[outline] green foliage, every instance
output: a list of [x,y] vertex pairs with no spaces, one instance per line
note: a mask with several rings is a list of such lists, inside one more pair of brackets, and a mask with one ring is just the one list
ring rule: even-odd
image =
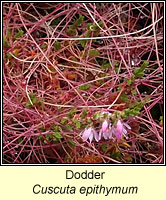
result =
[[46,139],[45,141],[44,139],[44,143],[47,144],[49,140],[50,142],[51,138],[51,134],[46,134],[48,135],[44,135]]
[[134,117],[141,114],[140,113],[140,112],[144,105],[145,105],[146,101],[144,100],[143,102],[139,101],[132,104],[131,104],[130,108],[124,109],[121,113],[121,117],[126,118],[130,117]]
[[24,33],[24,32],[21,28],[18,32],[18,33],[15,34],[14,39],[16,39],[22,37],[22,36]]
[[14,66],[15,64],[14,60],[13,62],[12,60],[10,63],[11,66]]
[[[99,27],[100,26],[102,29],[104,25],[102,21],[98,22],[98,25],[95,23],[92,24],[92,23],[89,23],[87,25],[89,31],[91,31],[91,32],[97,32],[98,31],[101,29]],[[98,26],[98,25],[100,25]]]
[[70,28],[66,30],[67,33],[72,36],[75,35],[76,31],[75,33],[75,30],[73,30]]
[[[80,40],[80,43],[83,48],[85,47],[88,41],[86,40]],[[91,34],[88,30],[88,32],[85,37],[88,38],[92,35]]]
[[47,45],[46,44],[42,44],[41,47],[41,49],[46,49],[47,47]]
[[44,127],[44,126],[40,127],[39,126],[39,130],[42,132],[45,132],[46,130]]
[[72,147],[74,147],[76,145],[75,142],[71,141],[73,140],[68,140],[68,144]]
[[117,66],[115,69],[115,73],[118,73],[119,69]]
[[132,84],[135,80],[135,76],[133,75],[127,82],[127,86],[133,85]]
[[90,87],[90,84],[85,84],[79,87],[80,90],[86,90],[90,89],[91,85]]
[[29,96],[33,104],[35,104],[37,100],[35,96],[35,94],[31,93],[30,92]]
[[76,29],[79,28],[77,27],[81,25],[84,19],[84,16],[81,15],[73,24],[74,25],[69,26],[71,27],[67,29],[67,33],[70,35],[74,35],[76,33]]
[[148,61],[144,61],[144,62],[141,66],[140,68],[135,68],[134,73],[133,73],[135,78],[142,78],[144,75],[144,71],[147,66],[148,66],[149,62]]
[[99,120],[101,117],[101,113],[99,112],[95,112],[97,113],[93,114],[93,116],[92,116],[94,120]]
[[3,35],[3,47],[8,48],[10,47],[9,43],[8,43],[5,35]]
[[87,42],[86,40],[80,40],[80,43],[83,48],[86,46]]
[[26,107],[28,108],[32,107],[32,104],[30,102],[26,102]]
[[120,97],[121,100],[128,103],[129,101],[129,99],[127,95],[122,94]]
[[125,159],[127,163],[132,163],[132,158],[130,157],[126,157]]
[[130,78],[127,82],[127,84],[129,87],[132,83],[132,80]]
[[43,136],[42,138],[42,135],[38,135],[38,139],[41,140],[42,140]]
[[21,143],[23,139],[21,136],[17,141],[19,143]]
[[57,50],[61,49],[61,43],[58,41],[56,41],[54,45],[55,49]]
[[56,142],[63,138],[59,132],[57,132],[53,134],[53,141]]
[[106,63],[102,65],[102,68],[105,69],[109,69],[111,67],[110,63]]
[[123,156],[122,153],[118,152],[115,152],[109,156],[114,159],[121,160]]
[[80,16],[74,23],[71,27],[73,28],[71,29],[76,29],[77,27],[81,25],[84,20],[84,16],[80,15]]
[[101,146],[101,150],[104,152],[108,151],[107,150],[107,144],[102,144]]
[[80,121],[76,120],[75,119],[75,124],[77,129],[80,129],[81,128],[81,124]]
[[132,90],[131,92],[134,96],[135,94],[136,96],[137,92],[136,90]]
[[60,123],[64,125],[67,121],[67,119],[63,117],[64,118],[62,118]]
[[12,57],[13,56],[9,53],[7,53],[6,56],[7,59],[11,59]]
[[121,84],[118,88],[118,90],[121,90],[122,88]]
[[87,115],[88,113],[86,108],[84,108],[81,115],[81,119],[84,119]]
[[60,18],[57,18],[53,20],[52,21],[50,25],[50,26],[54,26],[59,24],[60,20]]
[[149,62],[147,61],[143,61],[145,62],[141,65],[140,69],[143,71],[149,64]]
[[150,98],[146,97],[143,102],[144,104],[150,101]]
[[58,125],[53,125],[53,131],[55,132],[59,132],[60,128]]
[[[43,103],[41,102],[42,101],[35,97],[35,94],[32,93],[29,94],[29,96],[32,102],[32,104],[31,104],[31,102],[28,102],[26,103],[26,107],[27,107],[29,108],[32,107],[33,105],[41,105]],[[33,104],[33,105],[32,104]]]
[[90,50],[89,53],[90,56],[97,56],[101,53],[97,50]]
[[75,108],[73,108],[69,111],[68,116],[69,118],[73,118],[75,114],[77,109]]
[[[117,61],[115,61],[114,64],[115,67],[118,67],[119,66],[119,62]],[[116,69],[115,68],[115,70],[116,70]]]

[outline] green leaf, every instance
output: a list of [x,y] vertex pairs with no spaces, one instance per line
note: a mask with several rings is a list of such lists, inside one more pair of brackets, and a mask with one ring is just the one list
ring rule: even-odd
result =
[[9,53],[7,53],[6,56],[7,59],[11,59],[12,57],[13,56]]
[[151,99],[147,97],[144,99],[145,103],[149,102]]
[[75,35],[76,31],[75,33],[75,30],[73,30],[70,28],[66,30],[67,33],[72,36]]
[[122,88],[122,86],[120,86],[119,85],[118,90],[121,90]]
[[137,76],[137,77],[142,78],[144,76],[144,72],[139,72]]
[[114,152],[113,155],[112,153],[110,157],[116,159],[121,160],[122,156],[123,155],[119,152]]
[[81,115],[81,119],[84,119],[87,115],[88,113],[86,108],[84,108]]
[[144,75],[144,70],[149,64],[149,62],[148,61],[144,61],[144,62],[141,66],[140,68],[135,68],[134,73],[133,73],[135,76],[135,78],[142,78]]
[[8,43],[5,35],[3,35],[3,46],[7,48],[11,47],[10,46],[9,43]]
[[30,108],[30,107],[34,106],[29,102],[27,102],[26,105],[26,107]]
[[140,68],[142,72],[149,64],[149,62],[148,61],[144,61],[144,62],[141,66]]
[[63,138],[59,132],[57,132],[53,134],[53,137],[57,139],[59,139]]
[[160,120],[163,121],[163,116],[160,116]]
[[15,62],[13,61],[11,61],[10,64],[11,66],[15,66]]
[[75,114],[77,109],[75,108],[73,108],[69,111],[68,116],[69,118],[73,118]]
[[[98,25],[95,23],[92,24],[92,23],[88,23],[87,27],[88,27],[88,30],[90,30],[91,32],[96,32],[100,30],[100,27],[102,28],[104,25],[102,21],[98,22]],[[98,26],[99,25],[99,26]]]
[[87,40],[80,40],[80,43],[83,48],[86,46]]
[[129,87],[132,83],[132,80],[130,78],[127,82],[127,84]]
[[52,21],[50,25],[51,26],[58,25],[60,21],[60,18],[57,18],[53,20]]
[[77,119],[75,122],[77,130],[78,129],[80,129],[81,128],[81,124]]
[[67,119],[66,118],[62,118],[60,123],[64,125],[66,123]]
[[87,120],[88,123],[91,123],[92,121],[89,117]]
[[53,125],[53,128],[54,132],[59,132],[60,127],[57,125]]
[[115,61],[114,64],[115,67],[118,67],[119,66],[119,62],[117,61]]
[[42,44],[41,47],[41,49],[46,49],[47,47],[47,45],[46,44]]
[[55,49],[57,50],[61,49],[61,43],[59,41],[55,41],[57,42],[54,44]]
[[129,100],[128,96],[124,95],[122,95],[121,94],[120,99],[125,102],[129,102]]
[[135,76],[137,76],[140,71],[140,69],[139,68],[135,68],[134,73]]
[[41,140],[43,137],[40,135],[38,135],[38,139]]
[[37,99],[36,100],[35,94],[31,93],[30,92],[29,96],[33,104],[35,104]]
[[101,147],[102,151],[106,152],[107,150],[107,144],[102,144]]
[[81,15],[74,23],[72,26],[73,30],[74,29],[81,25],[84,19],[84,16]]
[[24,139],[21,137],[17,140],[19,144],[20,143],[22,143],[20,142]]
[[131,92],[134,96],[135,94],[136,96],[137,92],[136,90],[132,90]]
[[99,21],[98,25],[103,28],[104,26],[103,22],[101,21]]
[[88,84],[86,84],[81,86],[78,88],[81,90],[88,90],[91,86]]
[[76,145],[75,142],[71,141],[73,140],[68,140],[68,144],[72,147],[74,147]]
[[132,158],[131,157],[127,157],[126,160],[126,162],[131,163],[132,162]]
[[16,39],[21,37],[24,33],[24,32],[21,28],[18,33],[16,33],[14,38]]
[[101,53],[97,50],[90,50],[89,53],[90,56],[97,56]]
[[110,63],[105,63],[107,64],[103,64],[102,67],[103,69],[107,69],[111,67]]
[[117,66],[115,69],[115,73],[118,73],[119,69]]
[[40,127],[39,126],[39,130],[42,132],[45,132],[46,130],[44,127],[44,126]]
[[45,135],[45,138],[49,141],[51,137],[50,134],[46,134],[48,135]]

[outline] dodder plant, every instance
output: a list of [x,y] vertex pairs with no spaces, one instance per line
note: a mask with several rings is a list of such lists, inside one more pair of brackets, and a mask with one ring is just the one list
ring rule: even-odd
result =
[[163,157],[163,3],[34,3],[3,3],[3,59],[4,63],[3,70],[3,163],[11,163],[163,163]]

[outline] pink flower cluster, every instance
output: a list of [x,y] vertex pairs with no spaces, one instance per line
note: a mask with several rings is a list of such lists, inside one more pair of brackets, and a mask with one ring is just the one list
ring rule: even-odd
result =
[[100,130],[98,134],[92,127],[87,128],[83,131],[80,134],[81,138],[82,136],[83,141],[87,141],[89,138],[90,143],[92,142],[93,138],[98,142],[102,137],[106,140],[108,139],[112,139],[114,137],[118,140],[120,140],[124,134],[125,135],[127,133],[127,129],[131,129],[131,128],[127,123],[123,122],[121,121],[123,120],[118,119],[116,125],[111,126],[113,125],[107,121],[109,120],[104,120],[102,124],[102,128]]

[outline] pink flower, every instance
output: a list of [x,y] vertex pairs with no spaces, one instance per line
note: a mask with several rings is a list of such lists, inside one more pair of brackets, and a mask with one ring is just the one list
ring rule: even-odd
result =
[[102,128],[100,129],[99,136],[99,141],[102,137],[103,135],[104,139],[108,140],[106,139],[111,139],[112,135],[111,130],[111,124],[109,124],[107,120],[104,120],[103,124],[102,122]]
[[90,143],[91,143],[94,137],[97,142],[99,141],[99,136],[97,132],[91,127],[88,128],[84,128],[86,129],[80,133],[80,135],[82,138],[84,142],[88,140],[89,138]]
[[114,131],[114,134],[118,140],[122,138],[123,130],[123,125],[119,119],[116,125],[116,127]]
[[102,132],[106,132],[107,129],[109,125],[107,120],[103,120],[105,121],[102,123]]
[[119,140],[123,137],[122,136],[126,134],[127,132],[126,127],[127,129],[131,129],[131,128],[127,123],[121,122],[121,120],[118,120],[116,126],[113,131],[113,133],[118,140]]

